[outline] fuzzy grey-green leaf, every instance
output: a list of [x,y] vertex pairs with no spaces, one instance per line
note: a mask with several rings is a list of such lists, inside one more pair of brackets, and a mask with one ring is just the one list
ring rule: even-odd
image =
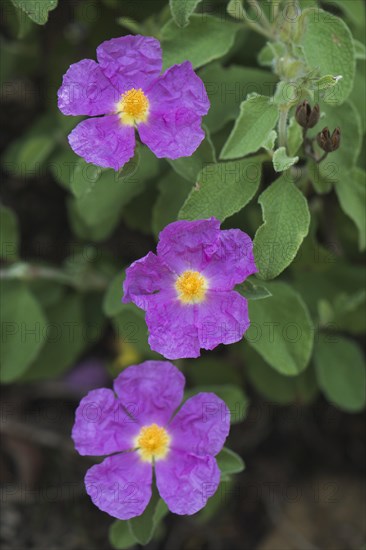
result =
[[306,199],[296,186],[290,175],[285,173],[265,190],[259,197],[258,201],[262,208],[264,222],[257,231],[254,240],[254,253],[256,264],[259,270],[259,277],[266,279],[272,279],[279,275],[294,259],[303,240],[308,233],[310,221],[310,214]]
[[191,220],[207,218],[211,216],[215,216],[222,221],[231,215],[239,211],[252,199],[256,192],[260,183],[262,162],[260,157],[252,157],[252,158],[225,163],[209,164],[199,173],[196,184],[192,189],[181,209],[178,215],[179,219],[186,219]]
[[233,129],[221,153],[220,158],[228,160],[243,157],[260,149],[267,140],[267,136],[273,129],[277,122],[279,114],[277,106],[273,102],[271,98],[257,94],[253,94],[240,105],[240,113],[236,121]]

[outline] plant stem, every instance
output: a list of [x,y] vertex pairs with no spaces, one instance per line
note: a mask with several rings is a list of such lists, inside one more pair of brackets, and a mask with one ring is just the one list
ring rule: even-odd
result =
[[316,159],[316,163],[319,164],[324,160],[327,158],[328,154],[328,152],[325,152],[317,161]]
[[266,15],[257,0],[247,0],[249,5],[252,7],[253,11],[259,14],[259,21],[261,21],[264,27],[266,27],[271,33],[272,35],[272,28],[270,23]]
[[40,280],[47,280],[56,282],[70,286],[80,291],[101,291],[106,289],[110,281],[100,274],[94,271],[88,271],[74,275],[60,269],[51,267],[34,265],[23,263],[18,263],[6,268],[0,269],[0,280],[21,280],[25,281]]
[[287,108],[286,108],[282,110],[281,109],[280,113],[278,125],[279,141],[279,146],[282,147],[286,147],[287,143],[287,121],[289,109]]

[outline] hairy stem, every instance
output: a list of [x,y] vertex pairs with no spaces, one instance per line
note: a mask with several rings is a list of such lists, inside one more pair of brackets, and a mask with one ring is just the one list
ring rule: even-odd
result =
[[279,146],[282,147],[286,147],[287,143],[287,121],[289,109],[287,108],[286,108],[282,110],[281,109],[280,113],[278,125],[279,142]]

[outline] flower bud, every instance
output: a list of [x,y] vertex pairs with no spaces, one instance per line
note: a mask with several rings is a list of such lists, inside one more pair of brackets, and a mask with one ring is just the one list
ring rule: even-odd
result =
[[336,151],[339,148],[341,139],[341,132],[339,127],[335,129],[332,135],[331,135],[329,130],[326,126],[317,136],[317,143],[324,151],[328,153]]
[[316,125],[319,120],[320,116],[320,108],[318,104],[311,108],[311,107],[307,100],[304,100],[296,109],[295,117],[299,125],[306,129],[312,128]]

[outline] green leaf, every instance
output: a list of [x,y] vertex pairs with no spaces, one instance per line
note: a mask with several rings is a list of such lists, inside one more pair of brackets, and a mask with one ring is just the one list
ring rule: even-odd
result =
[[199,171],[207,164],[211,164],[216,161],[216,153],[208,131],[206,128],[206,137],[195,152],[189,157],[182,157],[174,160],[168,159],[167,160],[174,170],[182,177],[191,182],[196,182]]
[[[98,168],[88,165],[87,171],[82,171],[83,175],[78,178],[75,174],[72,186],[74,191],[77,189],[77,198],[76,207],[84,223],[89,226],[99,225],[103,222],[109,223],[112,217],[116,222],[123,208],[127,204],[144,189],[147,180],[156,176],[158,171],[158,159],[145,147],[141,147],[141,161],[136,171],[125,178],[119,178],[117,173],[112,170],[103,170],[100,175]],[[89,168],[91,173],[88,175]]]
[[354,342],[338,336],[332,341],[327,341],[321,340],[316,344],[314,358],[317,376],[320,387],[328,399],[342,409],[351,412],[356,412],[362,410],[366,404],[365,389],[365,384],[366,380],[364,358],[360,349]]
[[253,94],[240,105],[240,114],[236,121],[233,129],[221,153],[220,158],[225,159],[231,159],[243,157],[258,150],[267,141],[268,135],[277,123],[279,114],[277,107],[269,97]]
[[320,91],[327,90],[334,87],[335,86],[342,80],[343,76],[339,75],[340,76],[326,75],[312,81],[310,89]]
[[77,173],[76,169],[79,164],[83,163],[79,157],[69,148],[64,150],[58,151],[55,155],[51,157],[49,164],[50,171],[57,182],[63,187],[70,190],[74,174]]
[[194,386],[216,385],[216,386],[229,384],[234,385],[241,386],[242,382],[241,376],[237,368],[237,365],[221,358],[212,354],[208,354],[207,356],[202,356],[198,358],[193,362],[189,360],[184,360],[183,369],[186,377],[189,382],[190,386]]
[[82,240],[99,242],[105,240],[113,231],[120,221],[118,213],[111,214],[110,219],[102,219],[99,223],[97,221],[90,226],[86,224],[77,207],[77,200],[73,197],[69,197],[67,201],[67,208],[69,220],[73,233]]
[[355,58],[358,60],[366,60],[366,47],[363,43],[359,41],[354,39],[355,54]]
[[137,544],[138,542],[134,535],[132,533],[130,529],[128,521],[124,521],[116,520],[111,526],[109,532],[109,538],[111,545],[115,548],[119,550],[124,550],[129,548]]
[[262,146],[268,151],[273,151],[277,138],[277,132],[274,130],[272,130],[267,136],[265,141],[263,142]]
[[265,286],[254,283],[248,278],[245,282],[240,284],[235,287],[235,290],[241,294],[241,295],[250,300],[257,300],[267,298],[271,296],[271,294]]
[[214,62],[207,66],[202,68],[199,74],[204,83],[210,102],[210,109],[204,120],[211,132],[215,132],[223,127],[229,121],[234,120],[239,115],[240,105],[241,101],[254,92],[263,95],[272,95],[278,77],[268,71],[234,65],[226,68],[221,66],[220,62]]
[[57,143],[57,129],[54,117],[48,115],[44,115],[35,122],[32,127],[17,140],[12,142],[6,150],[2,158],[2,163],[5,169],[12,174],[24,177],[38,177],[44,173],[43,169],[47,160],[55,148]]
[[44,378],[52,378],[61,374],[63,371],[72,366],[84,348],[87,344],[87,333],[83,322],[82,303],[81,296],[74,293],[64,297],[57,303],[46,310],[47,322],[47,330],[44,336],[44,344],[32,365],[26,372],[23,379],[30,380],[36,380]]
[[192,15],[194,11],[197,6],[202,0],[169,0],[170,9],[174,20],[176,24],[180,27],[184,27],[188,25],[190,16]]
[[363,136],[366,132],[366,111],[364,108],[364,100],[366,96],[366,62],[358,62],[358,69],[355,76],[354,86],[351,94],[350,99],[354,105],[361,122],[362,132]]
[[318,70],[319,76],[332,75],[343,76],[337,86],[331,89],[329,93],[325,93],[324,101],[335,104],[342,104],[347,98],[352,90],[355,73],[355,50],[352,36],[350,31],[346,24],[339,18],[318,8],[314,9],[306,9],[302,14],[300,18],[300,24],[304,25],[304,30],[301,42],[306,60],[310,67]]
[[310,221],[310,215],[307,202],[305,198],[295,185],[289,174],[284,174],[269,186],[259,197],[258,201],[262,208],[264,222],[257,231],[254,240],[254,254],[260,277],[264,279],[272,279],[279,275],[293,260],[304,238],[308,233]]
[[286,54],[286,46],[281,42],[268,42],[260,51],[258,55],[258,62],[260,65],[269,67],[273,68],[275,62],[277,58],[283,58]]
[[228,384],[222,384],[218,385],[210,384],[206,385],[198,385],[191,389],[185,392],[185,400],[201,392],[207,392],[216,394],[219,397],[225,402],[230,412],[230,421],[232,425],[243,421],[246,417],[249,401],[243,390],[238,385]]
[[43,1],[35,0],[11,0],[14,6],[24,11],[31,20],[40,25],[44,25],[48,21],[49,11],[54,10],[57,6],[59,0],[41,0]]
[[128,17],[120,17],[117,19],[117,23],[130,31],[135,34],[143,34],[143,26],[141,25],[136,21],[135,20]]
[[220,453],[216,457],[217,462],[222,475],[227,475],[236,474],[242,472],[245,468],[245,464],[241,457],[236,453],[228,448],[224,447]]
[[158,185],[159,191],[159,196],[153,208],[153,222],[152,220],[153,231],[156,236],[165,226],[177,219],[178,214],[184,203],[192,187],[192,183],[184,179],[174,172],[171,169],[160,181]]
[[230,22],[204,14],[200,15],[192,15],[190,19],[190,25],[184,28],[179,28],[172,20],[167,23],[161,31],[163,54],[163,70],[175,64],[179,64],[187,60],[191,61],[194,68],[197,68],[208,63],[213,60],[222,57],[233,46],[236,32],[239,30],[240,26]]
[[1,291],[6,298],[2,304],[0,315],[1,317],[2,336],[1,355],[1,367],[0,378],[1,382],[6,383],[13,381],[21,376],[35,358],[44,344],[44,335],[47,330],[47,322],[41,309],[38,303],[22,282],[2,282]]
[[110,284],[105,294],[103,304],[103,310],[106,316],[113,317],[117,315],[122,311],[123,311],[126,306],[127,305],[122,303],[123,287],[123,283],[125,279],[125,271],[122,271],[116,275]]
[[243,350],[245,362],[245,371],[251,383],[264,398],[281,405],[288,405],[292,403],[309,403],[319,392],[314,370],[310,364],[302,373],[297,376],[285,376],[279,373],[266,363],[258,353],[248,346],[244,346]]
[[308,310],[300,295],[287,284],[275,282],[277,283],[268,283],[269,290],[273,295],[266,300],[249,301],[249,317],[252,323],[245,336],[245,340],[262,356],[269,365],[282,374],[291,376],[299,374],[308,366],[313,346],[314,330]]
[[113,326],[117,336],[123,343],[130,344],[143,354],[149,357],[160,357],[159,355],[151,351],[148,341],[148,332],[145,320],[144,312],[132,304],[122,304],[122,309],[118,314],[112,318]]
[[335,188],[338,199],[343,210],[354,222],[358,229],[359,233],[359,247],[362,252],[366,247],[366,212],[365,208],[366,200],[366,172],[362,169],[355,167],[351,173],[349,178],[336,183]]
[[296,121],[295,117],[291,117],[288,127],[287,143],[289,155],[292,157],[296,155],[301,146],[303,142],[303,132],[301,127]]
[[325,3],[330,5],[334,9],[335,5],[347,16],[352,23],[358,27],[362,28],[365,24],[365,7],[364,0],[325,0]]
[[241,210],[253,197],[257,191],[259,186],[261,177],[262,161],[262,157],[252,157],[252,158],[225,163],[211,164],[207,165],[198,175],[196,184],[192,189],[179,213],[178,218],[191,220],[207,218],[213,216],[222,221],[233,214]]
[[366,321],[362,299],[362,293],[366,276],[366,270],[361,266],[344,264],[338,256],[332,255],[325,256],[316,246],[313,250],[313,266],[309,265],[298,271],[293,272],[293,285],[304,297],[314,318],[318,320],[319,301],[325,300],[330,304],[334,314],[334,324],[332,328],[354,334],[361,334],[366,331]]
[[168,512],[167,504],[158,496],[157,491],[153,491],[153,495],[146,509],[141,515],[128,520],[131,533],[140,544],[145,545],[152,539],[155,530],[158,524]]
[[0,204],[0,258],[8,262],[16,261],[18,259],[19,245],[19,231],[17,218],[14,212],[10,209]]
[[152,184],[145,187],[144,192],[134,198],[123,208],[121,216],[123,221],[128,228],[146,235],[152,235],[152,217],[153,213],[152,204],[154,204],[158,196],[158,191],[155,182],[152,182]]
[[281,147],[275,151],[272,158],[273,162],[273,166],[276,172],[282,172],[286,170],[298,162],[299,158],[298,156],[294,157],[288,157],[285,147]]

